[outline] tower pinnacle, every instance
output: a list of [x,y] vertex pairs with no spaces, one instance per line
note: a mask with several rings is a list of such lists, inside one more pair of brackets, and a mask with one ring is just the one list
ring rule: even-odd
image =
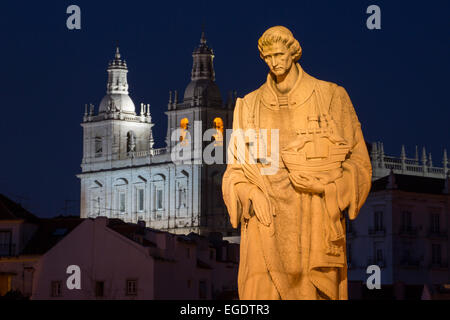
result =
[[110,61],[107,70],[108,74],[108,78],[106,95],[101,102],[99,108],[99,112],[115,111],[119,111],[127,113],[135,113],[135,106],[129,95],[127,77],[128,70],[126,62],[122,58],[118,44],[115,51],[114,60]]

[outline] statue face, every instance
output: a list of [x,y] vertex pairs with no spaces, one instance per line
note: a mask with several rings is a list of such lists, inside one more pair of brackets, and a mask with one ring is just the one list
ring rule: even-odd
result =
[[293,59],[291,54],[288,48],[282,43],[274,43],[274,44],[264,47],[263,52],[263,57],[271,72],[276,76],[282,76],[286,74],[290,69],[293,63]]

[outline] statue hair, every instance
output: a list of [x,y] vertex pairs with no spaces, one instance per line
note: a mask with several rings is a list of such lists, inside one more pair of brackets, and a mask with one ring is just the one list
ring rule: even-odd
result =
[[275,43],[283,43],[290,51],[292,55],[294,62],[296,62],[301,58],[302,54],[302,49],[298,41],[294,37],[290,30],[285,27],[281,26],[275,26],[266,30],[263,34],[258,41],[258,47],[260,54],[260,56],[263,60],[263,49],[265,46],[269,46]]

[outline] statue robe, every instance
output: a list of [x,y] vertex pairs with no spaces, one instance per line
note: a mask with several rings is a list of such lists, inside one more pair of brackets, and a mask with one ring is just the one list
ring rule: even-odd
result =
[[243,212],[247,199],[241,201],[237,194],[247,194],[253,185],[246,176],[239,162],[228,164],[222,183],[224,200],[227,207],[232,225],[236,228],[241,224],[240,260],[238,282],[240,299],[347,299],[347,274],[345,236],[345,219],[343,213],[347,209],[349,219],[355,219],[370,190],[372,170],[367,148],[362,134],[361,127],[349,97],[344,88],[332,83],[318,80],[304,72],[300,65],[296,63],[300,75],[287,97],[278,98],[270,74],[265,84],[258,89],[237,101],[234,113],[233,130],[250,128],[249,118],[256,122],[256,129],[279,129],[279,151],[296,136],[296,130],[306,129],[308,116],[315,107],[328,111],[336,123],[338,132],[352,148],[343,164],[340,177],[326,184],[324,194],[320,195],[295,191],[280,156],[277,174],[263,176],[267,189],[261,191],[265,191],[275,209],[272,226],[268,228],[261,224],[253,212]]

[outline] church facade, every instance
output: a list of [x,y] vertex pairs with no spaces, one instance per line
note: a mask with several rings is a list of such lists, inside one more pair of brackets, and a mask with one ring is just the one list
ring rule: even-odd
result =
[[[152,131],[153,126],[150,105],[141,104],[137,115],[135,104],[129,95],[127,78],[128,68],[118,49],[107,70],[108,74],[107,92],[96,111],[94,105],[86,106],[82,124],[83,130],[83,156],[81,166],[82,171],[78,176],[81,182],[81,218],[103,216],[122,219],[127,222],[135,222],[144,221],[148,227],[167,231],[178,234],[219,232],[226,236],[233,236],[237,232],[232,229],[221,195],[221,183],[226,164],[206,164],[199,159],[194,159],[197,154],[195,149],[202,149],[211,142],[201,142],[206,129],[214,129],[218,133],[211,138],[221,143],[213,143],[216,154],[226,149],[221,134],[227,128],[231,128],[235,98],[230,96],[227,102],[223,103],[220,91],[215,82],[215,75],[213,63],[214,55],[213,51],[206,43],[203,32],[200,43],[193,53],[193,63],[191,81],[186,88],[183,97],[179,99],[177,91],[171,92],[167,109],[168,127],[165,148],[156,149]],[[187,161],[173,161],[172,152],[180,143],[192,150],[192,157]]]

